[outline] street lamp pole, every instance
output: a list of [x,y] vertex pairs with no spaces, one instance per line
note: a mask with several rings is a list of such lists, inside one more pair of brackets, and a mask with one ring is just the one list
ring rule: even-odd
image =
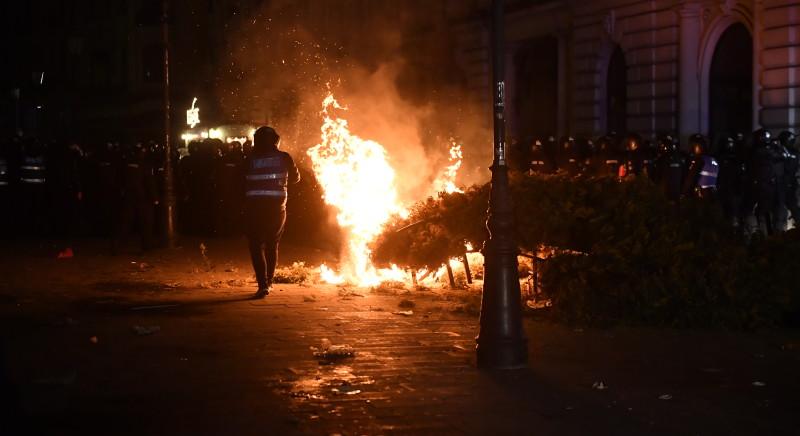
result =
[[489,369],[515,369],[527,366],[527,341],[522,329],[521,300],[517,259],[518,249],[514,236],[514,225],[513,208],[509,185],[505,135],[504,29],[504,9],[503,0],[492,0],[491,42],[493,67],[494,137],[494,155],[487,225],[489,239],[485,242],[483,250],[485,257],[485,276],[480,317],[480,331],[477,340],[477,362],[479,367]]
[[164,193],[165,228],[167,247],[174,248],[176,243],[175,228],[175,219],[176,213],[175,209],[176,201],[174,187],[174,179],[172,158],[171,127],[171,122],[170,118],[171,112],[169,68],[169,0],[162,0],[162,12],[161,23],[164,54],[164,93],[163,97],[164,115],[164,151],[165,155],[164,160],[164,171],[163,175]]

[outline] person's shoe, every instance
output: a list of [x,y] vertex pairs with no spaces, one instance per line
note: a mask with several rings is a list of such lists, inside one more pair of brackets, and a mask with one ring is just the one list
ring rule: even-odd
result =
[[270,287],[268,286],[259,286],[259,287],[256,293],[254,294],[253,299],[262,299],[268,295],[269,295]]

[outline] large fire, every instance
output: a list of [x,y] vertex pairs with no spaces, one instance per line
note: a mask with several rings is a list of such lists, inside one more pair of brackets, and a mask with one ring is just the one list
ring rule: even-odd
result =
[[[406,281],[411,275],[396,266],[388,269],[377,269],[371,264],[369,244],[376,238],[393,215],[405,216],[409,213],[399,200],[396,185],[396,173],[388,159],[386,149],[378,142],[361,138],[350,131],[347,120],[339,117],[337,112],[346,111],[330,93],[323,101],[321,136],[321,142],[308,150],[316,177],[324,191],[324,201],[337,209],[337,220],[344,233],[346,244],[337,272],[325,265],[320,266],[320,274],[323,281],[335,284],[350,283],[362,286],[373,286],[387,280]],[[455,183],[456,174],[461,164],[461,147],[453,141],[451,146],[449,164],[433,184],[433,192],[460,192]]]

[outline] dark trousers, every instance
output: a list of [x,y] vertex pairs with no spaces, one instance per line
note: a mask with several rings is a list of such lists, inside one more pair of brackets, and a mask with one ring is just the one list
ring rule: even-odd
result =
[[283,232],[286,219],[286,212],[283,208],[274,210],[248,210],[245,215],[250,255],[253,267],[259,287],[268,287],[272,282],[277,262],[279,242]]
[[124,199],[121,205],[120,215],[116,224],[116,234],[112,246],[112,250],[116,251],[121,247],[134,224],[138,225],[138,231],[140,236],[142,252],[153,248],[153,238],[154,212],[153,203],[145,199]]

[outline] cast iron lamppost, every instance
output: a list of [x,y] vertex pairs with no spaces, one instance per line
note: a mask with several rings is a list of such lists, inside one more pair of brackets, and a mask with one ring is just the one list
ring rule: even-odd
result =
[[505,100],[504,65],[504,13],[503,0],[492,0],[492,13],[491,40],[493,68],[494,136],[494,155],[487,225],[489,239],[484,243],[485,272],[480,319],[480,331],[477,340],[477,362],[479,367],[489,369],[517,369],[527,366],[527,341],[522,330],[521,301],[517,259],[518,249],[514,236],[513,208],[509,185],[506,155],[504,106]]
[[164,54],[164,93],[163,97],[164,115],[164,133],[165,137],[164,150],[165,155],[164,162],[164,205],[167,247],[171,248],[175,248],[175,206],[176,200],[174,191],[171,134],[171,122],[170,117],[171,113],[169,67],[169,0],[162,0],[162,8],[161,25]]

